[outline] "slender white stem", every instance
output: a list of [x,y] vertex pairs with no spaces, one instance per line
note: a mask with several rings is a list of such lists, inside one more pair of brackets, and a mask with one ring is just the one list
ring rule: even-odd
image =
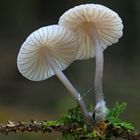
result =
[[96,32],[96,36],[95,40],[96,38],[95,43],[96,41],[95,46],[95,53],[96,51],[95,62],[96,66],[95,73],[95,93],[96,95],[95,94],[96,98],[95,96],[96,102],[96,104],[99,102],[104,100],[103,90],[102,86],[103,72],[103,66],[104,62],[103,49],[101,44],[97,33]]
[[71,94],[74,98],[79,106],[82,112],[84,118],[89,125],[93,125],[93,122],[91,117],[88,112],[86,107],[79,93],[73,86],[61,70],[57,64],[51,56],[50,56],[47,62],[49,63],[55,73],[61,81]]
[[99,38],[98,33],[95,27],[94,29],[94,36],[93,40],[94,38],[95,52],[96,53],[95,60],[95,66],[96,64],[95,73],[95,98],[96,102],[95,111],[95,119],[97,123],[99,123],[105,120],[106,115],[107,113],[107,109],[105,103],[103,92],[102,80],[103,78],[103,67],[104,61],[103,50],[102,45]]
[[95,69],[95,84],[94,82],[95,86],[95,98],[96,104],[101,101],[104,100],[102,85],[103,72],[103,68],[104,60],[103,51],[102,44],[101,44],[97,29],[96,30],[96,26],[92,25],[93,26],[89,26],[88,31],[90,37],[93,41],[93,44],[95,48],[95,66],[96,64]]

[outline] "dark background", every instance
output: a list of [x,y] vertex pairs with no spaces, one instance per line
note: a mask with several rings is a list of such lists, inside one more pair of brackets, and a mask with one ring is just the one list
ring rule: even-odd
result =
[[[68,109],[76,105],[69,93],[56,76],[54,76],[45,81],[39,82],[33,82],[28,80],[21,76],[17,69],[16,61],[18,52],[22,43],[30,33],[39,28],[45,26],[52,24],[57,24],[60,16],[67,10],[74,6],[86,3],[97,3],[102,4],[116,11],[122,18],[124,26],[124,35],[119,41],[119,42],[107,48],[104,52],[105,57],[104,80],[104,90],[106,102],[108,107],[112,107],[116,101],[123,102],[127,102],[128,105],[126,110],[122,116],[122,118],[131,122],[135,125],[138,130],[140,130],[140,45],[140,0],[126,0],[128,1],[120,0],[44,0],[4,0],[0,2],[0,120],[3,124],[6,120],[17,121],[28,121],[32,119],[41,120],[46,120],[58,118],[62,114]],[[76,88],[80,91],[82,95],[94,86],[94,59],[90,59],[88,60],[76,61],[64,71]],[[23,139],[35,140],[56,139],[56,134],[26,134],[11,134],[8,136],[0,136],[0,139],[5,140],[25,140]],[[87,105],[94,103],[93,89],[84,99]]]

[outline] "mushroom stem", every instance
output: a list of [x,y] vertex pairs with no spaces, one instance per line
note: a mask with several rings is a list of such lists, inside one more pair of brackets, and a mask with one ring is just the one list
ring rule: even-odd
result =
[[88,30],[90,34],[89,34],[92,40],[93,40],[93,44],[95,47],[95,66],[96,64],[95,71],[95,84],[94,82],[95,86],[95,98],[96,104],[102,101],[104,101],[103,89],[102,86],[103,72],[104,60],[103,51],[104,51],[102,47],[102,44],[101,44],[99,36],[97,31],[96,26],[89,26],[89,29]]
[[68,79],[61,70],[57,63],[55,61],[52,57],[49,57],[49,59],[47,61],[50,65],[54,71],[55,73],[61,81],[71,94],[73,96],[80,108],[84,118],[87,123],[87,124],[92,125],[93,125],[93,122],[91,117],[88,112],[86,107],[81,97],[79,92],[75,89]]
[[103,49],[102,47],[97,33],[96,32],[96,37],[95,52],[96,52],[95,61],[96,68],[95,69],[95,94],[96,104],[99,102],[104,101],[103,89],[102,87],[103,71],[104,58],[103,53]]
[[95,54],[96,52],[95,59],[95,66],[96,64],[95,73],[95,96],[96,104],[94,112],[95,110],[95,119],[97,123],[99,123],[105,120],[106,115],[107,113],[107,109],[105,103],[103,92],[102,84],[103,74],[103,67],[104,61],[103,50],[102,45],[99,38],[98,33],[96,29],[96,27],[94,31],[95,47]]

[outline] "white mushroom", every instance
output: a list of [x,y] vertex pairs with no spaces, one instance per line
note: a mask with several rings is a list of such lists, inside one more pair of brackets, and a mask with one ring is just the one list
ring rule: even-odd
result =
[[32,33],[25,41],[21,47],[21,48],[18,55],[17,61],[17,65],[19,70],[21,74],[30,80],[35,81],[39,81],[44,80],[56,74],[61,81],[69,91],[76,101],[80,107],[83,114],[83,115],[88,123],[91,123],[91,118],[88,113],[84,103],[82,99],[78,97],[80,94],[78,92],[69,81],[62,71],[63,70],[69,66],[74,60],[77,52],[78,46],[77,39],[73,32],[61,26],[57,25],[51,25],[53,26],[49,26],[43,27]]
[[[99,106],[101,107],[104,113],[106,109],[103,93],[102,87],[103,67],[103,61],[104,63],[103,54],[103,50],[114,43],[116,43],[123,33],[122,31],[123,27],[121,18],[119,17],[117,13],[106,7],[98,4],[86,4],[84,5],[77,6],[67,11],[60,17],[59,21],[59,25],[66,27],[74,31],[78,38],[79,44],[80,46],[77,54],[77,58],[75,59],[86,59],[91,58],[95,56],[96,61],[95,80],[95,88],[96,104],[99,104],[95,107],[96,113],[95,111],[95,117],[96,121],[100,120],[104,120],[106,115],[103,113],[99,113],[102,115],[99,117],[103,119],[98,119],[99,114],[98,114]],[[97,112],[98,115],[96,115]]]

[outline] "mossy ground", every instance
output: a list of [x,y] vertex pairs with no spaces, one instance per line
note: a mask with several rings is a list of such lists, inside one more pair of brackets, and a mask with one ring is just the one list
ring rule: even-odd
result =
[[[106,119],[106,121],[99,124],[96,124],[96,121],[94,126],[91,126],[87,125],[83,118],[80,110],[79,107],[78,107],[71,109],[60,118],[60,119],[53,121],[44,122],[44,129],[50,127],[55,126],[53,127],[58,127],[58,131],[60,126],[60,128],[62,133],[62,138],[60,139],[73,140],[88,139],[88,140],[96,138],[103,139],[108,139],[112,136],[116,136],[116,137],[120,135],[126,135],[133,134],[135,133],[135,129],[131,123],[124,121],[123,122],[120,118],[120,114],[124,111],[126,107],[126,103],[119,104],[117,102],[112,109],[109,109]],[[91,107],[90,106],[89,111],[90,112],[94,110],[93,107]],[[123,138],[126,136],[122,136]]]

